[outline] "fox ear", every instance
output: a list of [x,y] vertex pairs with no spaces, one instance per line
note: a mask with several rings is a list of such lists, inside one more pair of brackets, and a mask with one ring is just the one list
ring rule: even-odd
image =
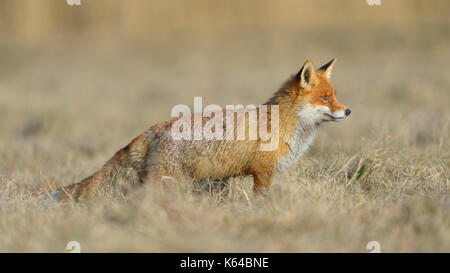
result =
[[323,71],[325,76],[329,79],[335,62],[336,60],[334,57],[331,61],[319,68],[319,70]]
[[317,83],[316,74],[314,67],[314,66],[311,60],[307,60],[301,69],[298,74],[299,76],[299,86],[306,90],[311,89]]

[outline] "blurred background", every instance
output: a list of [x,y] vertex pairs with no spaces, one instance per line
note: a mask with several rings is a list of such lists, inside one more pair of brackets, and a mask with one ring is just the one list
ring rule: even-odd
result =
[[[81,6],[69,6],[65,0],[0,0],[0,224],[0,233],[9,235],[0,237],[0,251],[61,251],[67,241],[79,238],[86,249],[101,251],[177,251],[364,251],[367,240],[382,240],[384,251],[448,251],[449,242],[448,215],[450,150],[449,146],[450,58],[450,0],[381,0],[382,6],[369,6],[366,0],[188,0],[81,0]],[[308,58],[318,67],[337,57],[332,77],[339,99],[353,110],[344,122],[326,124],[320,129],[316,143],[295,170],[275,182],[273,201],[261,200],[254,208],[246,210],[248,196],[235,191],[236,202],[200,205],[181,194],[177,202],[158,195],[137,216],[135,206],[108,206],[93,215],[90,210],[40,210],[42,203],[29,201],[29,193],[37,188],[46,189],[72,183],[91,174],[121,147],[155,123],[169,119],[172,107],[177,104],[193,105],[193,96],[203,96],[203,104],[260,104],[265,102],[291,74],[296,73]],[[440,194],[430,202],[408,201],[432,193]],[[352,168],[371,174],[355,180]],[[251,183],[236,184],[251,193]]]
[[[32,153],[59,160],[49,160],[35,167],[46,172],[55,172],[66,152],[103,163],[105,157],[153,124],[170,118],[170,109],[178,103],[192,105],[194,96],[203,96],[204,104],[263,104],[289,75],[296,73],[307,59],[312,59],[318,67],[333,58],[337,58],[333,79],[340,99],[353,110],[351,118],[342,124],[328,126],[320,136],[332,136],[350,144],[371,134],[376,135],[382,130],[393,133],[407,125],[412,140],[422,145],[440,133],[448,115],[450,76],[448,61],[450,57],[450,1],[382,1],[382,6],[369,6],[365,0],[330,1],[272,0],[217,1],[203,0],[182,1],[178,0],[124,1],[82,0],[80,6],[69,6],[65,0],[1,0],[0,5],[0,136],[6,149],[29,150],[27,158],[33,161]],[[15,158],[19,153],[2,153],[6,161],[21,165],[24,159]]]
[[365,0],[328,1],[274,0],[215,1],[205,0],[183,1],[179,0],[123,1],[82,0],[80,6],[69,6],[65,0],[1,0],[0,6],[0,136],[5,149],[19,151],[2,153],[5,161],[26,168],[26,161],[42,157],[50,159],[36,166],[36,170],[53,173],[61,168],[61,159],[73,160],[67,153],[76,158],[94,160],[96,164],[85,161],[75,164],[83,170],[91,170],[119,147],[154,123],[169,119],[171,107],[179,103],[192,105],[194,96],[203,96],[204,104],[263,104],[289,75],[296,73],[307,59],[312,59],[318,68],[335,56],[337,60],[333,77],[339,98],[353,110],[352,115],[345,123],[329,125],[319,137],[319,146],[323,139],[331,136],[339,139],[339,145],[349,145],[365,137],[373,137],[383,133],[395,135],[402,131],[414,145],[424,145],[442,134],[442,128],[448,120],[450,73],[448,66],[450,55],[450,1],[382,1],[382,6],[369,6]]
[[217,35],[223,33],[241,33],[251,31],[304,31],[313,28],[327,29],[337,27],[353,26],[392,27],[407,26],[412,28],[419,25],[445,22],[448,18],[449,2],[444,0],[426,1],[417,0],[381,1],[382,6],[371,6],[366,2],[377,2],[362,0],[345,0],[341,1],[323,0],[318,1],[284,0],[280,1],[270,0],[233,0],[225,1],[193,0],[189,1],[177,0],[118,1],[98,0],[80,0],[82,6],[68,5],[66,0],[16,0],[3,0],[1,4],[1,34],[13,38],[44,41],[49,39],[90,37],[96,40],[129,38],[142,40],[155,39],[154,35],[200,34],[207,35]]

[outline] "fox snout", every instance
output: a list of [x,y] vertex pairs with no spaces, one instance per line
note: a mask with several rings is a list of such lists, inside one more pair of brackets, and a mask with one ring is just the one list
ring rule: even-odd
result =
[[333,111],[329,108],[326,106],[317,106],[316,109],[316,111],[323,115],[322,121],[340,121],[344,119],[346,117],[350,115],[351,111],[349,108],[344,109],[346,110],[341,110]]
[[348,107],[347,109],[338,111],[333,113],[333,115],[331,115],[332,121],[339,121],[350,115],[351,111]]

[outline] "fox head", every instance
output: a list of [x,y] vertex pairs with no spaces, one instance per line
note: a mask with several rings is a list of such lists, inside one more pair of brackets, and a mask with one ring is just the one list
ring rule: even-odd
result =
[[330,77],[335,60],[335,58],[315,71],[312,61],[307,60],[299,72],[294,78],[294,83],[300,95],[298,96],[299,104],[302,105],[298,115],[311,122],[318,123],[326,121],[340,121],[350,115],[351,111],[347,106],[343,104],[337,99],[335,89],[330,80]]

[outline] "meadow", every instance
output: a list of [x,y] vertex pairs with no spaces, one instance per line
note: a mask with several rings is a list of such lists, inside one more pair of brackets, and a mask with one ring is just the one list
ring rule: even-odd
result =
[[[291,29],[280,27],[249,26],[224,28],[217,32],[206,30],[188,32],[176,30],[170,33],[154,34],[156,38],[105,38],[100,42],[92,35],[81,38],[54,38],[36,42],[21,38],[0,40],[0,252],[64,252],[68,241],[79,241],[83,252],[366,252],[368,241],[379,241],[382,252],[450,252],[450,148],[449,137],[450,67],[450,20],[438,21],[422,21],[393,24],[364,25],[347,23]],[[173,180],[160,188],[146,185],[124,197],[105,195],[80,203],[56,203],[48,199],[48,192],[58,187],[76,182],[96,171],[118,150],[153,124],[170,119],[170,110],[177,104],[193,105],[193,96],[202,96],[204,104],[260,104],[265,102],[291,74],[296,73],[308,58],[318,66],[327,63],[333,57],[337,58],[332,77],[339,99],[353,110],[344,122],[322,124],[313,148],[295,166],[275,179],[273,188],[266,196],[253,195],[251,179],[244,177],[232,179],[227,192],[205,189],[198,191],[198,185]],[[396,19],[392,13],[387,21]]]

